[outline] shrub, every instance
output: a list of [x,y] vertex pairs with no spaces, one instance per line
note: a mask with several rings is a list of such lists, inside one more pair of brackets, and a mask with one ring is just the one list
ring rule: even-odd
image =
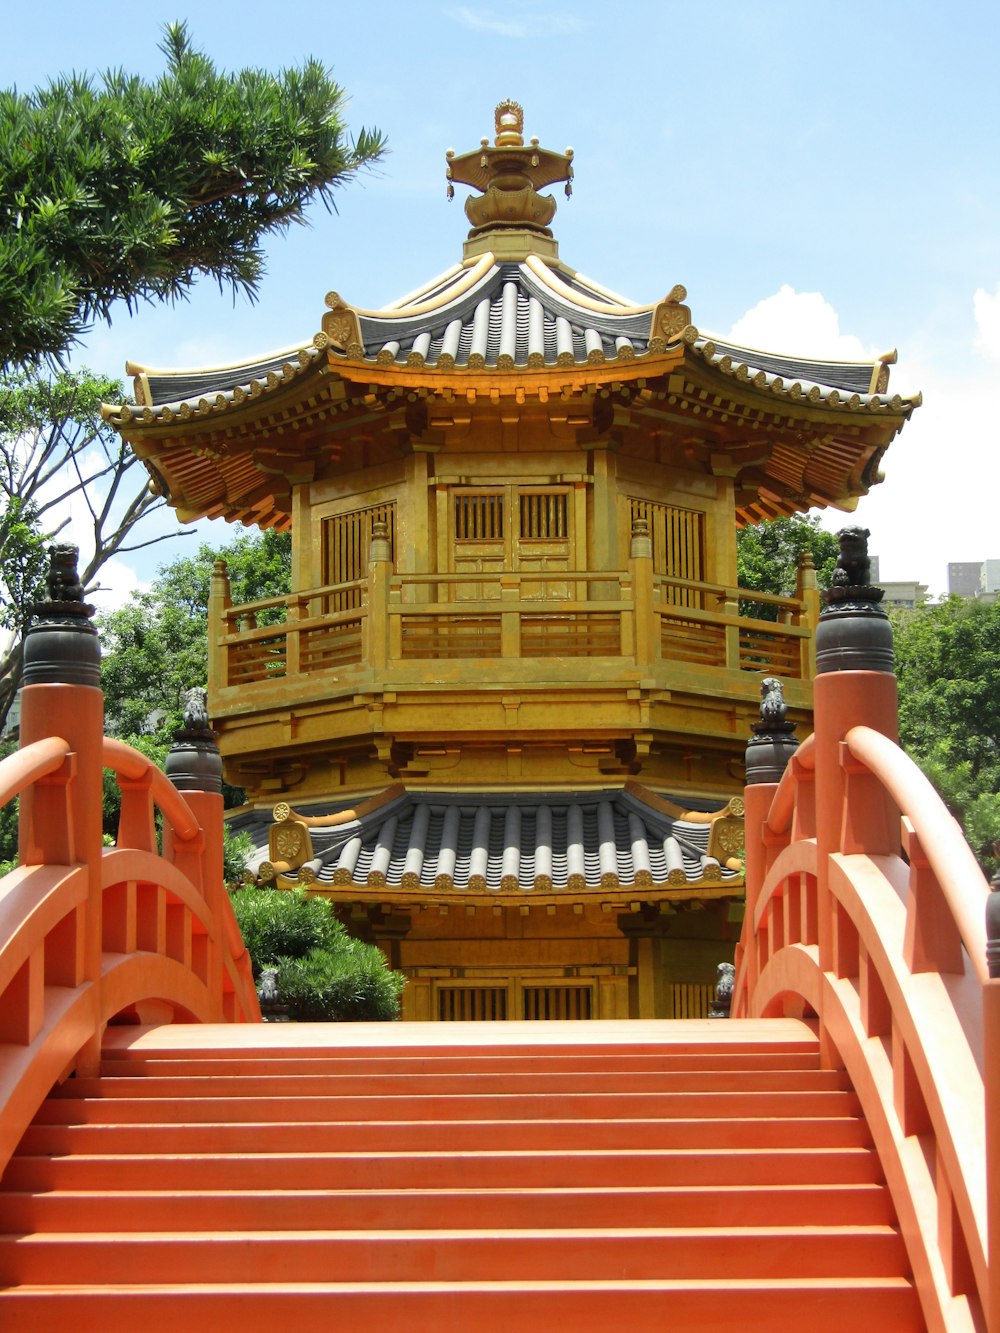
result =
[[301,890],[292,892],[270,889],[246,888],[231,894],[234,908],[257,977],[265,966],[277,968],[280,999],[297,1021],[380,1021],[398,1018],[404,977],[390,971],[380,950],[350,936],[333,914],[330,904],[323,898],[307,898]]
[[231,890],[239,889],[244,882],[248,860],[254,849],[253,839],[248,832],[231,833],[229,825],[223,824],[223,876],[226,886]]

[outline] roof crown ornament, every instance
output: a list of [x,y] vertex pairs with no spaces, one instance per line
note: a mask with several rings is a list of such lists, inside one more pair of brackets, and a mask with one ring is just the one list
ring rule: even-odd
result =
[[523,136],[524,113],[519,103],[509,99],[500,103],[495,109],[495,137],[493,145],[484,137],[479,149],[459,156],[450,148],[447,153],[448,198],[454,198],[454,181],[468,185],[482,192],[483,197],[470,196],[465,202],[465,211],[473,227],[470,238],[495,229],[516,228],[551,237],[550,223],[556,211],[555,199],[538,193],[542,187],[565,181],[567,198],[571,195],[573,149],[560,154],[541,148],[536,137],[525,144]]

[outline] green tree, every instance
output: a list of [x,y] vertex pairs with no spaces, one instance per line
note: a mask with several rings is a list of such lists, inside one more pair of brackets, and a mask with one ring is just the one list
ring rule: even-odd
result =
[[1000,863],[1000,603],[988,604],[953,597],[940,604],[895,612],[894,621],[896,667],[900,692],[900,738],[903,745],[929,777],[962,825],[973,849],[989,875]]
[[233,905],[257,978],[265,967],[277,968],[280,999],[297,1021],[370,1021],[398,1019],[404,979],[400,973],[390,971],[379,949],[351,937],[334,915],[327,899],[306,897],[302,891],[291,892],[246,888],[232,894]]
[[252,298],[264,269],[261,239],[304,220],[306,205],[316,197],[330,208],[334,190],[379,160],[385,148],[381,133],[362,129],[352,141],[344,126],[345,92],[317,60],[277,74],[251,69],[225,75],[191,45],[185,23],[167,26],[162,46],[167,71],[153,83],[114,69],[97,78],[71,74],[25,96],[12,89],[0,90],[0,366],[30,366],[48,358],[61,358],[95,318],[108,319],[114,302],[181,298],[201,273]]
[[47,377],[23,371],[0,375],[0,631],[0,729],[20,683],[22,634],[33,604],[44,593],[45,546],[65,528],[70,507],[86,528],[88,545],[79,574],[88,594],[98,590],[101,569],[113,557],[166,539],[164,535],[136,541],[135,527],[152,510],[164,503],[149,491],[147,474],[139,461],[100,415],[101,401],[121,398],[121,383],[84,370]]
[[124,738],[146,734],[168,746],[181,723],[185,689],[207,684],[207,613],[211,576],[216,559],[227,560],[235,603],[282,596],[289,590],[291,562],[290,535],[268,530],[259,534],[242,534],[224,548],[202,545],[194,556],[180,558],[163,567],[147,591],[133,594],[122,609],[102,617],[98,623],[103,645],[102,675],[108,733]]
[[[739,528],[737,532],[737,560],[738,586],[748,590],[789,597],[795,594],[799,555],[808,551],[812,556],[820,589],[829,588],[839,549],[836,536],[820,527],[819,518],[814,515],[795,515],[791,517]],[[764,619],[776,619],[777,608],[746,598],[754,616]]]

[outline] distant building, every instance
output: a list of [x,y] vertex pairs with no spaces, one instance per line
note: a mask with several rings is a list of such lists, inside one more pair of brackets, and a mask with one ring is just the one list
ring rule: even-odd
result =
[[883,601],[884,607],[891,607],[912,608],[923,604],[927,601],[928,586],[915,581],[883,581],[879,583],[885,594]]
[[[966,597],[974,597],[980,592],[983,572],[983,562],[948,562],[948,594]],[[996,564],[1000,562],[990,562]]]

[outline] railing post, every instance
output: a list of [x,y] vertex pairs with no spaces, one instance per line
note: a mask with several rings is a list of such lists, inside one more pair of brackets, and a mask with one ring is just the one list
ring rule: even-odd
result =
[[229,684],[229,646],[220,642],[230,628],[225,613],[232,607],[231,590],[226,561],[221,559],[214,562],[210,585],[208,608],[208,689],[213,694]]
[[[853,726],[869,726],[895,741],[898,736],[898,700],[896,679],[893,673],[892,632],[888,619],[878,604],[884,593],[869,584],[868,530],[851,527],[839,532],[840,552],[833,583],[816,631],[816,678],[814,684],[814,708],[818,876],[818,919],[820,968],[827,971],[833,966],[833,913],[828,882],[829,857],[841,851],[849,798],[849,770],[842,765],[841,742]],[[853,797],[865,807],[854,812],[871,824],[877,814],[880,825],[899,835],[900,817],[881,788],[874,793],[867,783]],[[873,800],[886,806],[876,812],[870,807]]]
[[735,619],[735,623],[727,623],[724,628],[725,662],[726,668],[735,671],[740,669],[740,636],[739,613],[739,598],[735,590],[727,590],[727,594],[722,602],[722,611],[725,616]]
[[657,628],[657,615],[654,600],[652,544],[647,520],[636,517],[632,523],[629,565],[630,580],[632,585],[633,647],[636,668],[642,676],[651,674],[657,654],[658,637]]
[[521,588],[519,578],[514,574],[501,574],[499,581],[501,603],[503,608],[501,612],[501,656],[506,659],[518,658],[520,654],[520,606]]
[[297,622],[302,618],[303,604],[301,597],[293,596],[286,601],[285,638],[285,672],[288,677],[299,675],[301,668],[301,633]]
[[811,551],[804,551],[799,554],[795,595],[802,605],[802,610],[795,622],[809,630],[808,637],[800,639],[800,667],[802,679],[811,680],[816,674],[816,651],[815,638],[820,612],[820,595]]
[[166,760],[165,771],[177,790],[183,794],[201,830],[201,836],[182,844],[166,820],[163,832],[163,855],[185,873],[200,890],[211,913],[214,929],[205,970],[205,981],[221,1016],[223,980],[222,948],[224,940],[223,909],[226,890],[223,875],[223,824],[222,765],[215,734],[208,722],[205,690],[196,687],[187,692],[182,729],[178,730]]
[[369,554],[367,615],[368,645],[367,662],[375,672],[384,672],[388,662],[388,643],[389,587],[392,569],[391,547],[388,535],[388,526],[384,520],[377,520],[373,523]]
[[48,600],[35,607],[36,620],[25,633],[21,703],[20,739],[22,747],[51,736],[63,737],[72,751],[62,772],[21,794],[18,849],[25,864],[52,863],[57,845],[60,853],[87,868],[88,888],[83,923],[82,982],[89,982],[93,1034],[83,1052],[78,1067],[84,1073],[96,1073],[100,1048],[102,921],[102,794],[103,696],[100,680],[100,647],[96,631],[90,621],[95,609],[83,603],[84,592],[77,575],[78,548],[56,544],[49,549],[50,567],[47,577]]
[[761,684],[760,719],[752,725],[753,735],[745,751],[746,783],[744,796],[745,840],[745,917],[749,928],[743,933],[751,947],[743,954],[747,978],[743,993],[751,997],[759,975],[759,963],[754,918],[758,897],[766,877],[770,860],[766,838],[766,823],[773,798],[784,771],[798,745],[793,723],[788,721],[781,682],[774,678],[765,678]]

